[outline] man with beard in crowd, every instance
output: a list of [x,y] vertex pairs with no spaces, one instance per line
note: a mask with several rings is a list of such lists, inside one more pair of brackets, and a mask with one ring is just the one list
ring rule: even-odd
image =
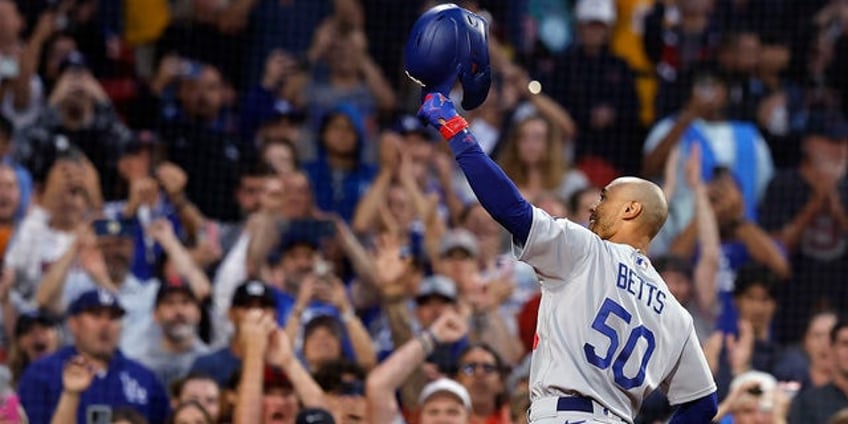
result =
[[155,323],[151,330],[150,341],[138,359],[153,371],[165,386],[169,386],[176,380],[184,377],[197,357],[208,352],[208,347],[199,339],[197,331],[201,316],[199,304],[189,284],[181,280],[161,283],[157,293],[153,316]]

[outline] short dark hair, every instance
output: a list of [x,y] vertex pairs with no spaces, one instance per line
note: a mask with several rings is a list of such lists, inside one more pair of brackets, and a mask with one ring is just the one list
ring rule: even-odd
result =
[[848,329],[848,318],[842,316],[837,322],[832,329],[830,335],[831,342],[832,344],[836,343],[837,338],[840,332],[845,329]]
[[171,383],[170,387],[171,397],[175,399],[179,398],[185,386],[189,381],[198,380],[203,380],[210,381],[216,384],[220,388],[216,380],[209,374],[204,372],[198,371],[193,371],[183,377],[178,379]]
[[777,289],[780,283],[780,279],[770,270],[764,266],[757,264],[745,264],[737,273],[732,296],[736,297],[746,293],[751,287],[760,286],[765,290],[770,298],[775,299]]
[[324,392],[332,393],[336,392],[343,387],[344,382],[343,375],[350,375],[363,382],[366,378],[367,374],[364,368],[356,363],[346,359],[339,359],[325,362],[321,364],[314,374],[314,379]]
[[303,338],[304,340],[308,338],[319,328],[326,328],[332,333],[341,341],[344,337],[344,330],[340,321],[336,317],[329,315],[320,315],[313,318],[304,326],[303,333]]
[[242,179],[254,177],[257,178],[272,176],[275,174],[273,169],[268,165],[257,158],[252,158],[241,161],[238,166],[239,183]]

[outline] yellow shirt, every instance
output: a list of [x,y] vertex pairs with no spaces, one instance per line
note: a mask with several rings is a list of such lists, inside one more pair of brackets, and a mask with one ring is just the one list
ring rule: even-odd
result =
[[170,22],[170,13],[168,0],[124,0],[124,16],[125,20],[124,41],[131,45],[140,45],[152,42],[158,39],[162,34]]
[[655,77],[655,66],[649,59],[644,51],[642,39],[644,33],[643,28],[644,17],[650,12],[655,4],[655,0],[617,0],[617,19],[612,31],[611,45],[613,52],[627,62],[637,75],[636,86],[641,105],[641,120],[645,126],[652,124],[655,118],[654,101],[657,91],[657,81]]

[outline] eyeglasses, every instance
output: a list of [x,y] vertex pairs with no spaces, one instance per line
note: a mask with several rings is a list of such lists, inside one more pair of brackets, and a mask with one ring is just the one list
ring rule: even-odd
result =
[[462,364],[460,367],[461,372],[466,375],[473,375],[478,368],[482,370],[484,374],[491,374],[496,372],[497,368],[495,365],[486,363],[473,363]]

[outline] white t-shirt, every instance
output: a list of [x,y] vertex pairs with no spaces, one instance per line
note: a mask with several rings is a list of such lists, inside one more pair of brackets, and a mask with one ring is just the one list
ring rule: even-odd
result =
[[716,387],[696,335],[691,316],[674,298],[645,255],[631,246],[604,241],[584,227],[564,219],[554,219],[542,210],[534,207],[532,227],[524,247],[515,246],[518,258],[534,267],[542,285],[542,297],[538,316],[536,342],[533,352],[530,379],[531,400],[574,394],[590,397],[620,417],[632,421],[644,399],[656,388],[662,388],[673,406],[697,399],[716,391]]
[[60,258],[67,250],[73,241],[74,237],[72,233],[57,230],[50,227],[48,223],[50,217],[43,208],[33,205],[22,221],[6,252],[4,266],[15,271],[15,283],[11,294],[13,303],[20,310],[29,310],[35,308],[34,300],[38,285],[41,281],[48,266]]

